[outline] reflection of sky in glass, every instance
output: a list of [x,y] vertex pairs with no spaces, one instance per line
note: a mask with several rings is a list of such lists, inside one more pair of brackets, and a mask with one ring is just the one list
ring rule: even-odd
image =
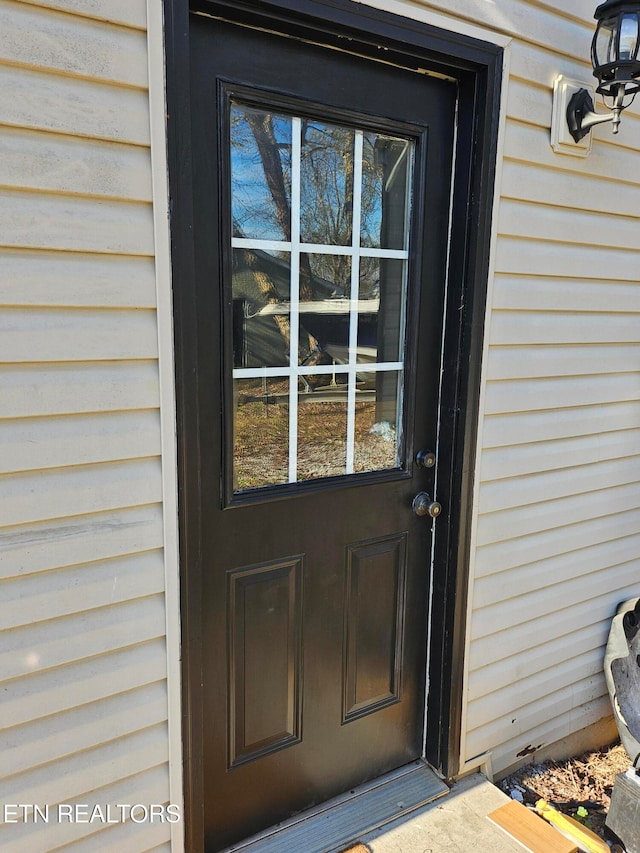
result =
[[635,14],[625,14],[622,18],[620,29],[620,45],[619,50],[621,59],[625,60],[634,58],[634,54],[636,43],[638,39],[638,20]]
[[239,105],[233,104],[231,108],[231,176],[233,232],[234,236],[262,239],[290,240],[291,170],[291,118]]
[[[235,491],[339,475],[397,468],[401,454],[402,370],[397,369],[404,355],[408,225],[414,144],[406,139],[303,117],[294,118],[234,102],[230,111],[230,156],[233,229],[233,240],[232,307],[234,386],[233,470]],[[278,246],[265,241],[291,241],[292,223],[299,226],[300,241],[311,246]],[[293,171],[300,189],[299,210],[292,211],[291,186]],[[294,131],[300,143],[298,162],[292,163]],[[354,274],[358,277],[357,301],[351,301]],[[353,162],[362,143],[362,162]]]
[[302,127],[300,215],[301,219],[301,238],[304,242],[333,245],[349,245],[352,240],[354,132],[348,128],[328,124],[318,121],[305,120]]

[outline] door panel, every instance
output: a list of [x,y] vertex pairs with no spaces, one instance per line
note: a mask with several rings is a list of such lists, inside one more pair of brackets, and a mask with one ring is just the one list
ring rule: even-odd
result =
[[422,755],[431,524],[412,515],[411,505],[415,492],[433,487],[433,474],[413,464],[416,449],[435,446],[455,97],[452,84],[345,53],[193,15],[192,22],[192,127],[199,393],[193,409],[199,425],[202,532],[202,639],[204,718],[204,817],[207,850],[216,850]]

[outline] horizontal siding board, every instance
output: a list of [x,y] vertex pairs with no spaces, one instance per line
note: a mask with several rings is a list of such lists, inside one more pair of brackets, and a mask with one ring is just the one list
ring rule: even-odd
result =
[[622,429],[636,429],[640,421],[640,401],[634,401],[591,406],[580,406],[573,408],[541,411],[511,414],[507,413],[485,416],[483,423],[483,448],[499,447],[566,438],[583,435],[594,435]]
[[167,715],[167,683],[163,680],[92,703],[84,704],[65,712],[43,718],[5,731],[0,737],[2,749],[4,774],[10,776],[65,758],[77,752],[83,752],[127,735],[164,722]]
[[152,208],[148,204],[9,191],[0,194],[0,241],[4,247],[143,255],[153,255],[154,243]]
[[[162,850],[171,853],[172,847],[171,842],[165,840],[170,837],[171,829],[171,824],[157,820],[140,825],[128,820],[123,824],[113,825],[104,829],[100,832],[88,834],[82,839],[64,846],[65,853],[92,853],[96,852],[109,853],[115,849],[120,853],[148,853],[148,851]],[[147,798],[145,802],[159,803],[158,798],[152,799]]]
[[33,524],[22,524],[16,527],[3,527],[0,539],[0,578],[4,579],[42,572],[78,564],[93,562],[161,548],[163,544],[162,505],[158,503],[132,508],[119,508],[112,511],[85,515],[76,515],[69,519],[49,519]]
[[[611,709],[608,694],[563,713],[551,720],[544,720],[535,728],[526,733],[526,738],[520,737],[502,743],[493,750],[492,757],[492,766],[495,767],[494,773],[499,773],[517,762],[523,762],[517,756],[525,739],[535,746],[542,746],[553,743],[567,737],[567,733],[578,732],[604,719],[611,718]],[[531,756],[528,760],[535,760],[535,756]]]
[[[534,15],[529,0],[510,0],[508,7],[496,4],[488,4],[479,0],[456,0],[455,5],[440,0],[436,3],[423,4],[479,26],[485,26],[492,30],[516,37],[520,45],[520,39],[525,38],[532,43],[566,56],[571,60],[582,55],[585,41],[589,45],[593,30],[593,23],[589,15],[576,15],[576,9],[572,11],[570,19],[563,15],[559,15],[549,6],[536,6]],[[396,0],[385,0],[383,7],[388,11],[411,17],[419,17],[413,4]],[[373,5],[381,5],[379,0]],[[446,21],[441,25],[446,27]]]
[[103,309],[5,308],[0,314],[0,362],[60,362],[100,360],[113,361],[117,359],[148,360],[156,358],[158,349],[156,316],[154,311],[138,309]]
[[486,413],[491,414],[524,412],[528,413],[543,409],[569,408],[640,400],[640,373],[613,374],[537,379],[529,379],[494,382],[488,381],[486,385]]
[[99,512],[118,508],[159,502],[162,498],[160,462],[156,457],[145,460],[109,463],[31,473],[2,475],[0,479],[0,517],[6,526],[49,519],[53,511],[60,518],[92,512]]
[[147,409],[159,406],[158,370],[156,362],[149,360],[136,362],[126,361],[98,363],[3,365],[0,375],[0,415],[10,418],[92,412]]
[[637,372],[640,365],[640,345],[636,343],[622,344],[580,345],[576,344],[556,345],[521,346],[511,345],[492,347],[489,352],[487,363],[487,375],[493,381],[505,379],[543,378],[614,373]]
[[160,433],[159,414],[156,409],[136,412],[123,412],[0,421],[0,473],[6,473],[122,460],[160,454]]
[[[590,544],[584,548],[576,547],[570,551],[553,553],[534,562],[516,566],[501,572],[492,572],[477,578],[474,587],[474,606],[476,610],[505,602],[505,610],[512,606],[507,603],[516,596],[545,591],[551,601],[553,597],[553,588],[556,584],[573,581],[579,586],[582,578],[599,572],[602,577],[617,577],[621,566],[628,566],[637,555],[640,542],[640,534],[632,533],[607,540]],[[550,610],[555,603],[549,604]]]
[[[0,625],[2,630],[23,626],[92,610],[162,592],[164,587],[164,564],[162,551],[152,551],[105,561],[94,562],[4,581],[0,586],[5,604]],[[106,617],[104,613],[96,615],[97,624]],[[56,627],[51,624],[51,634],[55,635]]]
[[498,221],[498,230],[500,234],[512,237],[551,242],[558,242],[616,249],[627,247],[637,252],[637,239],[638,217],[617,215],[617,208],[614,208],[615,213],[598,213],[573,208],[553,207],[551,203],[540,204],[507,199],[502,199]]
[[476,552],[476,578],[539,562],[548,558],[556,557],[596,545],[602,542],[610,542],[635,534],[640,527],[640,512],[634,509],[586,520],[564,527],[553,529],[479,547]]
[[[493,603],[474,611],[472,622],[472,634],[474,638],[505,631],[528,621],[535,620],[554,612],[558,612],[561,619],[566,603],[576,604],[588,600],[596,599],[602,592],[603,576],[606,572],[596,571],[566,581],[558,582],[551,587],[544,587],[522,595],[516,585],[511,586],[512,594],[507,608],[503,602]],[[638,577],[637,558],[627,563],[612,567],[608,574],[615,577],[615,583],[627,587],[631,586]],[[508,578],[502,578],[503,583],[508,583]]]
[[10,802],[28,803],[69,802],[74,798],[129,775],[131,766],[144,770],[164,763],[167,759],[166,725],[160,724],[151,728],[122,737],[83,753],[72,755],[57,762],[58,772],[53,780],[50,767],[39,767],[16,776],[0,780],[0,794],[3,803]]
[[5,690],[0,693],[0,717],[5,727],[19,726],[34,720],[66,711],[88,703],[139,688],[166,678],[166,648],[164,639],[154,641],[125,650],[97,657],[45,672],[23,677],[12,682],[10,691]]
[[471,700],[470,712],[475,728],[486,726],[505,716],[504,711],[508,708],[509,732],[513,729],[513,720],[517,720],[522,712],[526,713],[529,706],[545,697],[553,696],[559,689],[602,675],[602,653],[600,648],[583,650],[574,657],[563,656],[555,661],[550,660],[550,666],[535,674],[531,673],[519,681],[488,693],[484,697]]
[[46,9],[56,10],[82,16],[129,26],[140,29],[146,29],[146,6],[142,0],[96,0],[21,0],[21,2]]
[[97,254],[64,253],[52,251],[5,249],[0,251],[0,306],[62,307],[141,308],[151,309],[156,307],[155,273],[154,259],[146,257],[108,256]]
[[[569,634],[558,637],[551,637],[542,644],[470,671],[468,679],[468,695],[469,701],[480,699],[494,692],[507,689],[512,685],[538,674],[552,672],[556,663],[578,657],[597,648],[602,664],[602,647],[606,641],[611,622],[607,619],[594,624],[589,623],[574,630]],[[514,702],[515,691],[511,688],[511,694],[504,707],[510,707]]]
[[[583,54],[585,44],[589,45],[593,32],[593,24],[587,19],[582,23],[582,19],[574,16],[570,19],[557,13],[554,9],[547,6],[536,6],[534,13],[531,4],[528,0],[510,0],[508,6],[474,0],[455,0],[454,14],[481,26],[485,26],[498,31],[542,46],[559,54],[573,58]],[[452,4],[437,3],[448,12],[452,12]]]
[[527,444],[509,448],[485,449],[482,455],[480,470],[480,480],[495,480],[545,472],[564,468],[640,455],[640,429],[606,433],[602,436],[587,436]]
[[[637,184],[604,178],[590,171],[574,172],[563,170],[564,162],[556,160],[542,165],[519,160],[506,159],[503,164],[501,180],[501,193],[503,198],[532,202],[559,208],[563,207],[575,210],[577,202],[584,209],[610,215],[612,211],[630,217],[638,217]],[[605,232],[610,233],[613,222],[604,224]]]
[[113,361],[117,359],[148,360],[156,358],[158,349],[155,311],[139,309],[106,309],[6,308],[0,314],[0,362],[7,363],[16,362],[87,361],[94,360]]
[[508,118],[542,127],[548,126],[552,107],[552,87],[539,86],[528,80],[524,81],[512,75],[508,86],[506,110]]
[[495,311],[492,317],[491,328],[491,344],[496,345],[580,344],[587,341],[591,343],[637,343],[640,339],[640,318],[637,314],[611,313],[583,313],[577,316],[575,312],[551,312],[539,311]]
[[623,185],[637,186],[639,179],[635,166],[637,151],[632,148],[615,147],[604,141],[611,138],[609,128],[596,129],[594,143],[588,158],[565,156],[560,159],[550,146],[549,130],[551,117],[551,100],[549,94],[549,109],[546,127],[541,127],[509,119],[506,124],[504,140],[504,155],[506,159],[539,165],[550,168],[548,181],[558,179],[557,170],[596,176],[586,197],[586,209],[592,209],[589,200],[597,195],[600,180],[612,180]]
[[586,464],[552,472],[543,472],[506,480],[499,480],[483,483],[480,488],[478,506],[481,513],[521,506],[526,506],[556,498],[602,490],[611,487],[637,482],[640,477],[640,455],[623,459],[608,460],[594,463],[587,459]]
[[[585,85],[595,87],[588,51],[581,51],[573,57],[552,52],[545,45],[539,46],[518,39],[516,49],[511,51],[509,68],[510,72],[509,96],[513,90],[517,95],[521,86],[533,85],[538,91],[538,98],[542,103],[545,92],[551,93],[556,76],[562,75],[580,81]],[[625,122],[621,125],[617,138],[612,135],[610,124],[595,129],[595,140],[606,141],[624,147],[629,147],[629,141],[637,131],[634,126],[631,133],[626,133],[630,124],[635,126],[640,116],[636,103],[625,109]],[[531,122],[532,118],[518,107],[517,97],[509,97],[510,114],[525,122]],[[541,126],[549,126],[550,106],[545,121],[540,121]],[[563,158],[555,157],[557,167],[562,168]],[[602,102],[598,97],[596,106],[602,111]],[[586,171],[590,171],[587,161],[582,164]],[[595,24],[592,19],[588,21],[593,31]],[[535,105],[529,105],[537,112]]]
[[612,619],[620,602],[632,597],[633,592],[623,588],[617,588],[612,580],[611,588],[595,599],[588,599],[577,604],[572,602],[566,604],[563,610],[547,613],[543,617],[516,625],[505,632],[495,632],[474,640],[470,648],[469,664],[471,670],[479,669],[491,662],[495,663],[518,654],[524,654],[537,647],[544,647],[550,638],[558,639],[569,635],[586,625],[597,625],[603,621]]
[[64,14],[10,0],[0,0],[0,59],[6,62],[41,69],[144,88],[148,81],[146,39],[145,34],[131,29],[94,21],[74,15]]
[[[550,50],[547,42],[537,45],[519,38],[516,43],[516,49],[511,51],[509,67],[511,79],[516,78],[522,81],[530,81],[542,87],[546,86],[552,88],[554,79],[560,74],[582,81],[586,85],[596,86],[588,51],[581,50],[573,56]],[[593,7],[583,6],[579,9],[573,0],[566,0],[565,6],[571,17],[575,17],[582,21],[592,32],[586,39],[589,46],[595,27],[593,15]],[[638,113],[637,104],[625,110],[625,118],[627,113]],[[535,3],[532,13],[537,11]]]
[[[510,118],[546,129],[549,128],[552,104],[553,81],[548,85],[537,85],[528,80],[517,79],[512,76],[508,92],[507,113]],[[607,149],[612,149],[612,143],[616,142],[616,150],[640,150],[640,122],[631,114],[625,114],[625,120],[621,125],[622,132],[618,132],[618,139],[614,138],[610,124],[593,129],[593,148],[602,147],[601,157],[607,157]],[[585,83],[595,88],[595,81],[588,75]],[[563,76],[570,76],[564,68]],[[594,157],[596,163],[601,158]],[[635,176],[629,176],[630,181]],[[561,167],[561,162],[556,165]]]
[[53,76],[44,72],[0,65],[0,113],[3,125],[147,146],[150,142],[148,95],[143,91],[126,89],[118,86],[91,81]]
[[539,310],[542,305],[547,312],[563,311],[590,312],[609,314],[617,312],[624,313],[638,313],[640,309],[640,289],[636,282],[624,283],[603,280],[543,278],[528,276],[511,277],[503,275],[497,275],[494,282],[492,301],[494,309],[532,311]]
[[[2,597],[0,659],[0,749],[4,759],[0,798],[25,802],[165,802],[169,799],[165,585],[163,542],[154,220],[152,206],[146,8],[145,0],[0,0],[0,397],[0,593]],[[168,844],[169,825],[62,824],[0,828],[0,847],[13,853],[57,849],[141,851]]]
[[8,188],[27,189],[40,192],[52,192],[109,197],[134,201],[151,201],[151,167],[148,149],[142,147],[103,141],[81,139],[71,136],[55,135],[0,126],[0,185]]
[[[579,708],[607,696],[604,676],[600,674],[580,681],[559,687],[557,691],[534,702],[523,708],[519,716],[514,717],[512,712],[503,715],[477,730],[472,730],[467,733],[467,748],[470,755],[477,755],[485,751],[488,743],[520,743],[518,752],[532,745],[537,746],[549,742],[544,738],[536,744],[531,741],[531,734],[539,725],[543,731],[548,730],[548,722],[562,715],[567,715]],[[578,730],[567,726],[567,733]],[[473,715],[473,709],[469,708],[471,719]]]
[[598,491],[577,495],[572,495],[542,503],[533,510],[528,506],[481,515],[478,521],[478,546],[489,545],[547,531],[585,521],[611,515],[615,515],[630,510],[640,508],[640,490],[635,482],[624,486],[608,489],[605,495]]
[[[148,846],[152,846],[169,837],[170,824],[158,822],[136,823],[126,819],[125,823],[118,823],[107,826],[101,822],[85,823],[64,821],[46,824],[34,823],[0,826],[0,844],[4,853],[38,853],[63,847],[65,851],[100,851],[104,853],[123,852],[127,843],[127,853],[139,853]],[[168,801],[169,783],[166,765],[158,765],[68,800],[68,804],[82,806],[90,804],[111,805],[111,815],[119,815],[117,804],[141,804],[164,803]]]
[[63,618],[54,618],[48,614],[45,622],[34,624],[27,622],[21,627],[5,632],[0,660],[0,681],[16,678],[115,651],[164,636],[164,605],[162,594],[158,593],[133,601],[96,609],[90,612],[80,611]]
[[600,247],[553,242],[544,242],[502,235],[497,241],[496,252],[496,272],[506,274],[517,274],[550,277],[562,277],[583,279],[608,280],[615,274],[616,281],[637,281],[638,254],[636,250],[620,248],[605,251]]

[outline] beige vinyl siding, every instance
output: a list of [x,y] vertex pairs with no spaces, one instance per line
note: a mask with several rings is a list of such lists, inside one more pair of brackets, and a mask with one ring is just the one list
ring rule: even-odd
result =
[[477,487],[477,522],[472,555],[462,763],[489,752],[496,773],[522,760],[523,750],[550,745],[610,715],[610,706],[602,671],[603,651],[611,618],[619,601],[639,593],[640,466],[640,195],[638,163],[640,120],[636,107],[625,113],[617,139],[606,125],[595,130],[592,153],[585,159],[553,154],[549,139],[553,79],[560,73],[590,82],[589,47],[593,31],[592,8],[565,1],[559,7],[532,2],[512,2],[496,5],[456,0],[452,8],[512,36],[504,142],[504,162],[500,164],[495,273],[490,288]]
[[[169,799],[167,711],[167,667],[160,413],[145,1],[141,0],[44,0],[33,2],[0,1],[0,602],[0,703],[1,803],[165,804]],[[169,850],[170,827],[165,823],[55,823],[0,826],[2,851],[118,851]]]
[[589,52],[595,25],[592,4],[522,0],[487,3],[480,0],[364,0],[373,6],[508,46],[501,116],[503,120],[497,169],[497,201],[487,307],[472,534],[460,767],[471,770],[490,756],[496,773],[529,758],[517,756],[526,748],[551,745],[612,715],[601,667],[611,617],[620,601],[639,593],[640,447],[640,115],[638,104],[625,111],[617,137],[606,124],[593,130],[593,149],[586,159],[553,153],[550,143],[553,81],[559,74],[593,84]]

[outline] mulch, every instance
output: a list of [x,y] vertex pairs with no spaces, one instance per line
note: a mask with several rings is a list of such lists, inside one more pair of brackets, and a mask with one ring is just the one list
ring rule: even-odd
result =
[[506,793],[531,806],[541,797],[558,810],[575,818],[601,837],[605,838],[604,824],[616,775],[626,771],[632,763],[620,743],[597,750],[588,751],[578,756],[562,761],[547,761],[543,763],[527,765],[496,784]]

